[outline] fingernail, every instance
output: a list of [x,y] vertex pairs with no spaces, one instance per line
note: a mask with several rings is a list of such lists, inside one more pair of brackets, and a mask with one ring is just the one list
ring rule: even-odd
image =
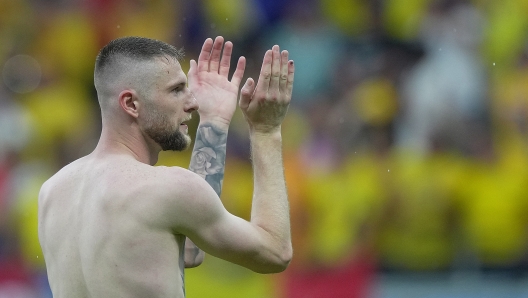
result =
[[250,78],[248,78],[248,86],[252,86],[253,82],[254,81]]

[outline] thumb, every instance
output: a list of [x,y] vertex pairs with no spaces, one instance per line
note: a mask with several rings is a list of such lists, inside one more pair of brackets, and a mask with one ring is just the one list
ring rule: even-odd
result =
[[241,109],[246,110],[249,106],[253,92],[255,88],[255,84],[253,79],[252,78],[248,78],[245,83],[241,90],[239,105]]

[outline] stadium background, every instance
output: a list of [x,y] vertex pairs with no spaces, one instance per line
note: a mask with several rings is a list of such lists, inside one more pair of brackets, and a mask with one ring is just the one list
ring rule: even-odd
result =
[[[235,56],[245,55],[248,59],[247,76],[257,77],[264,51],[276,43],[289,51],[296,64],[296,79],[292,104],[283,128],[285,169],[291,203],[294,261],[283,274],[262,276],[209,256],[201,267],[187,270],[187,297],[528,297],[528,29],[528,0],[203,0],[199,1],[125,0],[0,0],[0,237],[0,297],[51,297],[37,235],[37,196],[41,183],[64,165],[94,149],[100,130],[99,112],[92,80],[94,60],[99,49],[113,38],[130,35],[155,38],[186,49],[185,71],[196,56],[205,38],[221,35],[235,44]],[[222,200],[231,212],[248,219],[252,186],[247,127],[238,111],[230,129],[226,170]],[[187,167],[190,153],[162,153],[159,164]]]

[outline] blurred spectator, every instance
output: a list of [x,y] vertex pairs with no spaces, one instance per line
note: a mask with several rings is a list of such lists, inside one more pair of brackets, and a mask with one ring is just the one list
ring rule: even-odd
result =
[[385,189],[379,186],[383,184],[384,161],[373,156],[351,157],[342,166],[330,172],[308,172],[306,179],[305,203],[306,207],[304,234],[309,236],[303,242],[302,250],[296,261],[289,270],[286,286],[287,297],[366,297],[370,295],[376,264],[374,250],[374,244],[386,196]]
[[417,270],[440,271],[449,270],[454,260],[457,234],[456,225],[456,211],[454,201],[454,195],[461,177],[462,167],[458,158],[449,154],[440,152],[429,155],[425,158],[417,158],[413,154],[404,153],[393,155],[389,168],[391,177],[390,182],[386,187],[390,198],[387,203],[385,216],[379,239],[380,260],[385,270]]
[[321,16],[319,2],[314,0],[306,1],[292,0],[286,11],[286,18],[279,24],[263,34],[262,49],[268,49],[277,44],[291,53],[290,58],[295,60],[296,67],[295,86],[292,102],[294,106],[305,108],[310,104],[316,101],[328,91],[331,84],[331,75],[338,63],[337,58],[343,49],[343,40],[340,32],[328,24]]
[[[526,269],[526,254],[527,240],[526,228],[528,224],[528,203],[526,199],[528,195],[526,188],[528,173],[525,167],[521,167],[511,164],[496,165],[485,162],[477,162],[469,168],[468,176],[465,180],[466,184],[461,195],[464,200],[461,207],[463,214],[461,219],[462,229],[469,248],[473,252],[478,268],[486,270],[499,270],[510,269],[510,274],[517,275]],[[520,162],[527,161],[526,155],[519,161]]]
[[[515,57],[515,67],[503,75],[494,76],[492,91],[493,130],[493,143],[489,142],[487,146],[491,152],[476,160],[471,164],[467,185],[462,189],[464,199],[463,206],[463,226],[466,238],[478,263],[478,267],[487,271],[501,271],[515,275],[523,274],[527,269],[527,244],[528,238],[526,233],[528,208],[528,192],[524,186],[528,183],[528,170],[526,166],[528,162],[528,94],[526,84],[528,77],[528,62],[526,50]],[[502,67],[501,73],[507,67]]]
[[27,144],[29,140],[31,132],[30,133],[29,113],[21,107],[17,102],[13,100],[9,92],[1,87],[4,85],[0,85],[0,164],[6,164],[10,162],[10,157],[13,158],[12,154],[21,151]]
[[479,121],[485,117],[487,108],[486,97],[486,76],[477,52],[480,40],[481,30],[481,16],[475,8],[467,4],[459,4],[455,1],[442,0],[435,3],[430,10],[430,14],[423,24],[422,38],[426,49],[426,55],[410,74],[403,88],[403,115],[399,122],[396,136],[398,144],[403,147],[425,155],[431,149],[436,138],[442,138],[448,147],[464,150],[466,140],[471,134],[466,125],[473,121]]

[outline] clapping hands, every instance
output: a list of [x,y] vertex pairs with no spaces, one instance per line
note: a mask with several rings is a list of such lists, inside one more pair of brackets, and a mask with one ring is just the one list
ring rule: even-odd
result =
[[270,50],[266,51],[257,85],[252,78],[248,79],[242,89],[239,104],[251,129],[255,131],[268,133],[280,130],[281,124],[286,113],[291,99],[294,75],[294,65],[292,60],[288,60],[289,53],[285,50],[281,53],[278,45],[276,45]]

